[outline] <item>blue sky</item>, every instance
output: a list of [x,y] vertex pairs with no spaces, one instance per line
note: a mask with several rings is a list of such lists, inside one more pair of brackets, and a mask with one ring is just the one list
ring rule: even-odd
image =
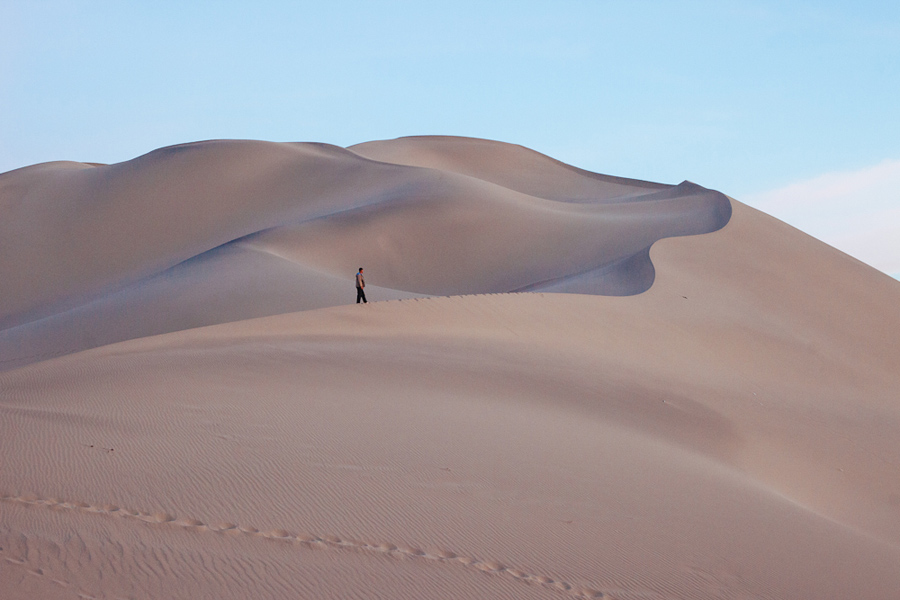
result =
[[[836,245],[835,239],[871,240],[865,228],[879,223],[881,240],[863,259],[889,273],[900,273],[900,227],[883,231],[900,204],[900,121],[900,3],[855,1],[784,2],[720,1],[450,2],[128,2],[11,0],[0,22],[0,171],[56,159],[110,162],[125,160],[164,145],[211,138],[248,138],[281,141],[321,141],[340,145],[417,134],[467,135],[518,143],[593,171],[670,183],[688,179],[756,205]],[[827,234],[815,233],[824,210],[830,223],[857,229]],[[865,212],[869,220],[848,218]]]

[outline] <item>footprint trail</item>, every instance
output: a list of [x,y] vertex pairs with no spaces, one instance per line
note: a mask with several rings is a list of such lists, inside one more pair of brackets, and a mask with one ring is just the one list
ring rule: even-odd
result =
[[308,533],[296,533],[283,529],[261,530],[257,528],[228,522],[208,523],[190,517],[180,517],[161,511],[152,512],[122,508],[112,504],[98,505],[26,494],[21,496],[0,495],[0,501],[30,506],[98,514],[148,523],[199,531],[252,536],[303,546],[311,549],[359,551],[384,555],[399,559],[417,559],[458,565],[465,568],[496,576],[503,576],[523,583],[540,586],[550,590],[563,593],[573,598],[591,599],[596,598],[612,598],[599,590],[574,584],[547,576],[529,573],[497,561],[480,559],[445,550],[430,552],[410,546],[385,542],[369,542],[343,539],[337,536]]

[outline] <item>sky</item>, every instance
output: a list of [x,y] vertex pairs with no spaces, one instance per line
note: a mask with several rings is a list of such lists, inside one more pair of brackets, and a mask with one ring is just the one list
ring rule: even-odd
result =
[[220,138],[326,142],[343,146],[370,140],[429,134],[474,136],[517,143],[591,171],[668,183],[690,180],[756,206],[896,277],[900,269],[900,3],[881,1],[566,1],[370,1],[214,2],[157,0],[153,2],[5,0],[0,15],[0,172],[50,160],[116,163],[174,143]]

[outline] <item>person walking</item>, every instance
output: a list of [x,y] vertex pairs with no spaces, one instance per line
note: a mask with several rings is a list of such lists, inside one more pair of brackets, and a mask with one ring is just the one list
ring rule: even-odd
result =
[[367,303],[367,301],[364,290],[365,284],[363,273],[363,269],[364,268],[360,267],[356,276],[357,304],[361,302]]

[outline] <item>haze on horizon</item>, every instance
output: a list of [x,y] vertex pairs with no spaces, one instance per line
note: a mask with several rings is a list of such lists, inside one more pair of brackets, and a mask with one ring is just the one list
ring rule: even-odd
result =
[[441,3],[269,2],[249,6],[237,2],[159,3],[145,5],[84,1],[12,2],[0,24],[0,172],[54,159],[118,163],[165,145],[212,138],[246,138],[279,141],[319,141],[344,146],[371,140],[423,134],[463,135],[515,142],[592,171],[668,183],[688,179],[743,200],[895,276],[900,274],[900,122],[895,115],[900,88],[900,6],[877,2],[686,2]]

